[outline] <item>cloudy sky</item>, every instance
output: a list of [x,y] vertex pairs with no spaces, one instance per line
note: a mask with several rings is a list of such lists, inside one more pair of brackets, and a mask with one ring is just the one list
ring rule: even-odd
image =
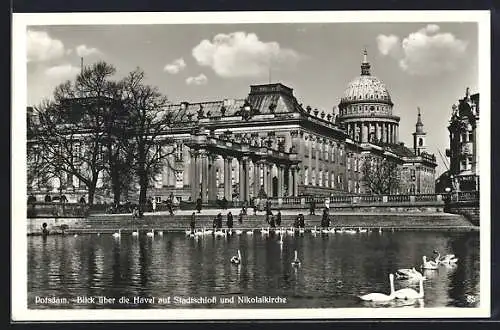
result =
[[281,82],[293,88],[300,103],[328,111],[338,104],[347,84],[359,74],[363,48],[367,49],[372,73],[385,83],[395,104],[394,113],[400,117],[400,139],[411,147],[418,106],[421,108],[429,152],[436,154],[440,164],[438,174],[445,170],[437,150],[443,153],[448,144],[447,125],[451,111],[451,105],[464,95],[467,86],[474,92],[478,91],[478,29],[475,23],[437,23],[342,23],[175,25],[41,26],[28,27],[27,39],[28,105],[38,104],[43,98],[50,97],[54,87],[65,80],[74,78],[80,69],[80,57],[86,65],[103,59],[117,68],[117,80],[138,66],[146,72],[148,83],[156,86],[174,102],[219,100],[225,98],[243,98],[249,93],[249,85],[271,82]]

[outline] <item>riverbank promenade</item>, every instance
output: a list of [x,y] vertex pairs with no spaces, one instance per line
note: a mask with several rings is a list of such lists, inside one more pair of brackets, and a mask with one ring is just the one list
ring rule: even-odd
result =
[[[202,209],[200,213],[192,210],[178,210],[172,215],[165,211],[157,212],[145,212],[141,218],[135,218],[130,214],[93,214],[83,218],[46,218],[28,219],[28,234],[33,235],[41,234],[41,228],[44,222],[52,234],[99,233],[110,233],[120,230],[125,233],[135,231],[147,231],[182,232],[189,228],[192,214],[195,213],[195,228],[200,229],[212,229],[214,218],[220,213],[222,217],[223,228],[226,228],[227,213],[231,212],[233,216],[233,229],[258,231],[269,226],[266,220],[265,212],[258,212],[254,214],[252,209],[248,209],[248,215],[241,215],[241,223],[239,217],[241,209],[237,208],[225,209],[212,208],[214,209]],[[337,211],[330,214],[331,227],[341,229],[358,228],[389,231],[402,230],[433,230],[466,231],[479,230],[462,215],[439,212],[381,212]],[[308,231],[321,225],[321,210],[317,209],[314,216],[308,212],[293,210],[281,210],[281,227],[291,228],[299,213],[303,213],[305,220],[305,230]],[[276,210],[272,214],[277,215]]]

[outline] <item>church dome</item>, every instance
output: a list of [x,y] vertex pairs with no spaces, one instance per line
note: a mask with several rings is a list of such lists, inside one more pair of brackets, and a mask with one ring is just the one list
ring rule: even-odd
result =
[[357,77],[349,83],[341,99],[341,103],[363,103],[367,102],[372,103],[384,103],[392,105],[391,97],[385,85],[376,77],[371,75],[370,70],[370,65],[367,59],[367,54],[365,49],[363,61],[361,65],[361,75]]
[[384,84],[376,77],[369,75],[361,75],[350,82],[343,95],[341,99],[341,103],[375,102],[392,103],[391,98],[389,92]]

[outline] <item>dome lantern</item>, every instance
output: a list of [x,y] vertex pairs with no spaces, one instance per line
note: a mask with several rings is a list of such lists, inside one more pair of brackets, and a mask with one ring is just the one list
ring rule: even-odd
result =
[[365,47],[363,54],[363,61],[361,65],[361,75],[365,76],[369,76],[370,74],[370,64],[367,59],[367,51]]

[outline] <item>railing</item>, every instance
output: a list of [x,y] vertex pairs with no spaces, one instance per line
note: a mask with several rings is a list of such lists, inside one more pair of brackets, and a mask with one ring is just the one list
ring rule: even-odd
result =
[[388,195],[387,197],[387,201],[389,202],[404,203],[409,203],[410,201],[410,195]]
[[88,215],[89,208],[86,204],[72,203],[46,202],[37,202],[33,203],[29,203],[27,207],[27,218],[59,218],[84,217]]
[[437,201],[437,195],[435,194],[417,194],[419,195],[415,195],[415,201],[418,202],[430,202]]

